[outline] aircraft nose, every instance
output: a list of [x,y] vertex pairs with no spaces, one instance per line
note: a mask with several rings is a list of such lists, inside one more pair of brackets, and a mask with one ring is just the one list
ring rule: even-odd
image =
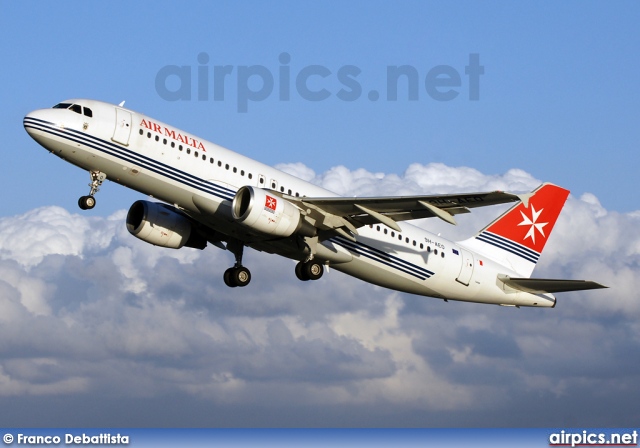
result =
[[39,130],[43,130],[44,126],[51,123],[47,116],[48,110],[46,109],[38,109],[40,110],[35,110],[27,114],[23,119],[23,125],[27,133],[32,136]]

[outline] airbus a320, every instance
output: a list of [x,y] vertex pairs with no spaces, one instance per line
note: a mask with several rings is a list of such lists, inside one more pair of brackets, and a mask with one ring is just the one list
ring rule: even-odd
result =
[[[341,197],[320,187],[125,107],[87,99],[71,99],[46,109],[35,110],[24,117],[24,128],[36,142],[61,159],[89,172],[91,181],[89,193],[79,199],[78,206],[86,211],[96,205],[95,195],[106,179],[162,201],[156,202],[140,200],[131,205],[126,218],[126,227],[131,234],[147,243],[166,248],[178,249],[184,247],[203,249],[209,244],[228,250],[234,255],[235,263],[224,272],[223,279],[228,287],[245,287],[250,283],[251,273],[243,263],[244,248],[248,247],[296,260],[295,275],[302,281],[317,281],[329,267],[370,283],[403,292],[442,299],[511,306],[555,307],[555,293],[605,287],[593,281],[530,278],[569,194],[568,190],[546,182],[531,193],[515,194],[500,191],[392,197]],[[455,225],[455,216],[476,208],[513,202],[512,207],[475,235],[463,241],[453,242],[411,224],[412,219],[437,218]]]

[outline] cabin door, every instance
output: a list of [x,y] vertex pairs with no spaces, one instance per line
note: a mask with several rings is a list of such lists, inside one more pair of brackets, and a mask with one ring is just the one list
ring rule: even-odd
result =
[[119,108],[115,108],[116,114],[116,121],[115,128],[112,140],[123,145],[128,146],[131,132],[131,112]]
[[474,261],[473,254],[470,252],[461,248],[460,250],[461,266],[460,271],[456,280],[464,285],[468,286],[473,273],[474,265]]

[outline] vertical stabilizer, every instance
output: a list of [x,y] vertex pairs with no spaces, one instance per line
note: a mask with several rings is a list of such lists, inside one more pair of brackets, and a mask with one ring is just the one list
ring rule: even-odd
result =
[[545,183],[533,191],[528,201],[519,203],[510,209],[471,239],[461,242],[461,244],[510,268],[524,277],[530,277],[570,192],[553,184]]

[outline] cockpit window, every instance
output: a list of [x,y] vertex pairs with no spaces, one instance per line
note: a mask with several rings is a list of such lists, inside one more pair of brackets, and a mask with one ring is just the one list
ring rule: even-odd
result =
[[59,103],[52,107],[55,109],[68,109],[74,111],[75,113],[82,114],[88,117],[93,117],[93,114],[91,109],[89,108],[83,107],[77,104],[65,103]]

